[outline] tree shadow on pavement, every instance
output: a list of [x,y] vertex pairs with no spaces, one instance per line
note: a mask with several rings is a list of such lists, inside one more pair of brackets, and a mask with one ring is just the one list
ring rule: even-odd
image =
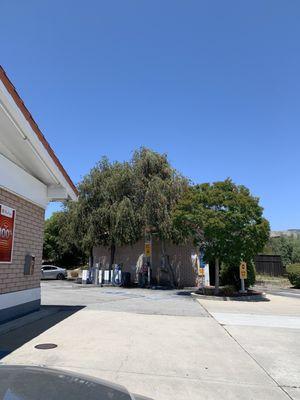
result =
[[0,360],[15,350],[42,333],[46,331],[55,325],[61,322],[75,313],[84,308],[83,306],[42,306],[40,310],[44,311],[49,311],[49,314],[42,318],[26,324],[1,335],[0,333]]
[[196,290],[181,290],[183,291],[178,291],[176,294],[180,296],[191,296],[191,293]]

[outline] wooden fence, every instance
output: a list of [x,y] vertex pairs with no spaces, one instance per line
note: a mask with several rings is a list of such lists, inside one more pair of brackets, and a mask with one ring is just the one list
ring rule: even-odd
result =
[[255,257],[255,265],[257,273],[264,274],[272,276],[282,276],[285,272],[280,255],[270,255],[260,254]]

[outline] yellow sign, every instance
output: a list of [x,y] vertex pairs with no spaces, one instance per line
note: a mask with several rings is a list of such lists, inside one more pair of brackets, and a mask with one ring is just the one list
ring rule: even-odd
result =
[[247,266],[246,262],[241,262],[240,265],[240,279],[247,279]]
[[151,257],[151,253],[152,249],[151,248],[151,244],[150,242],[146,242],[145,245],[145,256],[147,257]]

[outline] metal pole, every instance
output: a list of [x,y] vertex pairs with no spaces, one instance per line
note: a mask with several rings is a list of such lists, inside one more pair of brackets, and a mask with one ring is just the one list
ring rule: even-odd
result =
[[94,284],[97,285],[99,284],[99,263],[96,263],[95,269]]
[[148,271],[148,278],[147,276],[148,283],[148,287],[150,287],[151,283],[151,274],[152,258],[152,236],[150,232],[149,237],[150,247],[151,251],[149,259],[148,269],[147,273]]
[[246,292],[245,289],[245,283],[244,279],[241,279],[241,293],[245,293]]

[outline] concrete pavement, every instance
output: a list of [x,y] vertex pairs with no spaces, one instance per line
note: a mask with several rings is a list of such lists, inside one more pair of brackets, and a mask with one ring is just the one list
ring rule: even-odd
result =
[[300,400],[300,347],[299,343],[300,335],[300,299],[289,297],[290,296],[283,297],[276,295],[268,295],[269,302],[254,303],[248,302],[244,304],[240,302],[209,301],[201,300],[200,303],[220,324],[231,336],[276,383],[280,387],[294,400]]
[[[247,336],[248,329],[272,329],[243,326],[223,326],[212,316],[210,312],[224,312],[223,305],[219,308],[215,303],[226,303],[217,301],[209,302],[215,309],[210,311],[210,304],[202,304],[183,294],[179,295],[174,291],[154,291],[134,289],[76,287],[68,282],[44,282],[42,293],[43,302],[49,305],[60,305],[64,304],[86,306],[34,338],[4,358],[2,362],[9,363],[45,365],[84,373],[125,385],[130,391],[151,397],[156,400],[235,399],[266,399],[278,400],[291,398],[298,399],[298,390],[293,388],[295,375],[289,381],[283,373],[281,382],[279,371],[268,370],[264,365],[267,360],[258,357],[260,350],[270,339],[263,331],[260,337],[254,332],[256,339],[253,350]],[[296,363],[298,355],[286,358],[286,353],[290,348],[295,337],[290,336],[290,341],[282,353],[278,350],[283,361],[291,362],[291,369],[297,369]],[[50,350],[36,350],[34,345],[47,342],[56,343],[58,348]],[[234,310],[227,308],[231,314],[239,313],[240,302],[236,304],[239,308]],[[273,336],[272,340],[282,345],[282,338]],[[247,310],[250,303],[244,303]],[[256,303],[257,308],[264,303]],[[256,344],[258,355],[253,354],[256,350]],[[289,387],[281,387],[281,383]]]

